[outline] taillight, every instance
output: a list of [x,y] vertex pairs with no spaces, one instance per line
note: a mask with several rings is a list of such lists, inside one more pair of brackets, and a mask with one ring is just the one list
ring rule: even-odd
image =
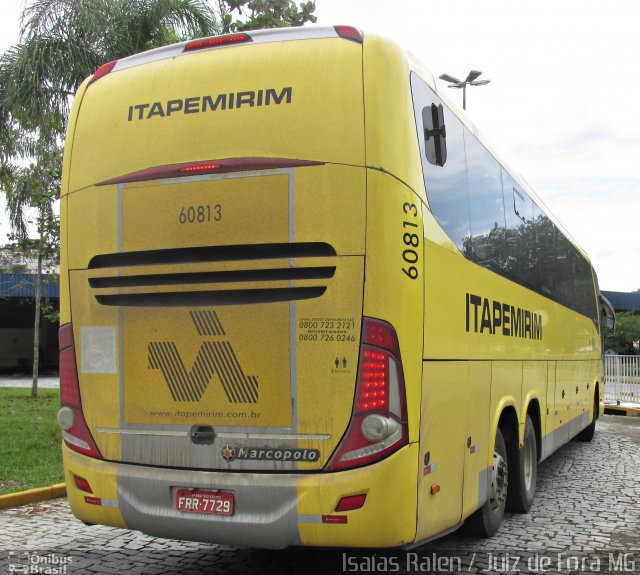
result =
[[342,38],[350,40],[359,43],[363,43],[363,36],[362,32],[358,29],[352,26],[341,25],[337,25],[333,27],[335,28],[337,34]]
[[58,422],[62,430],[63,439],[69,448],[77,452],[96,458],[103,458],[95,443],[86,423],[82,410],[75,353],[72,324],[68,323],[60,327],[59,334],[60,360],[59,364],[60,382],[60,399],[61,407],[58,413]]
[[117,60],[113,60],[102,65],[95,71],[91,79],[90,84],[95,82],[102,77],[110,73],[113,69],[117,63]]
[[386,322],[370,318],[364,318],[362,339],[354,405],[349,426],[346,433],[325,469],[330,471],[366,465],[382,459],[408,443],[408,429],[404,379],[397,336],[393,327]]
[[216,160],[197,161],[185,163],[157,166],[130,173],[97,183],[97,186],[144,181],[209,174],[218,174],[234,172],[282,169],[320,165],[322,163],[316,161],[279,158],[250,157],[231,158]]
[[234,34],[230,34],[195,40],[187,43],[183,51],[190,51],[207,48],[248,42],[252,42],[252,38],[248,34],[242,33],[238,33]]
[[221,168],[221,164],[211,163],[206,163],[200,164],[189,165],[182,167],[177,170],[180,172],[215,172]]

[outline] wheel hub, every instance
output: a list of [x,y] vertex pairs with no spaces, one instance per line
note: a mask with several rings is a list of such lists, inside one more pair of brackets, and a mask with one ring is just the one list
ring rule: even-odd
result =
[[527,491],[531,490],[534,471],[535,460],[534,445],[532,441],[525,441],[524,462],[524,477],[525,487]]
[[490,492],[490,505],[492,510],[496,510],[505,504],[507,495],[508,479],[508,470],[506,461],[498,451],[494,451],[492,473],[492,480]]

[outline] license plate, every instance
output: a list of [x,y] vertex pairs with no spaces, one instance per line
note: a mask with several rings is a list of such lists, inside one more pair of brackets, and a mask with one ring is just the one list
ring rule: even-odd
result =
[[176,509],[179,511],[206,514],[222,515],[226,516],[233,515],[234,511],[234,494],[230,492],[186,489],[178,489],[176,493]]

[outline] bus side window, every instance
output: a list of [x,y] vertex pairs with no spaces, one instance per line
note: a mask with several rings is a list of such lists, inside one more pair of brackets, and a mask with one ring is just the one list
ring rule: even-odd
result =
[[429,201],[430,210],[447,235],[452,239],[461,251],[470,238],[470,221],[467,173],[462,122],[447,107],[420,77],[412,73],[411,80],[417,141],[419,146],[426,193]]
[[543,212],[534,201],[533,206],[534,214],[533,225],[535,237],[536,255],[536,266],[538,270],[538,292],[552,299],[556,298],[556,288],[555,281],[557,276],[555,252],[556,247],[556,229],[554,224],[544,212]]
[[446,135],[446,129],[444,119],[444,112],[442,104],[431,104],[431,106],[423,107],[422,114],[425,144],[425,153],[428,163],[439,166],[444,166],[447,158]]
[[464,128],[464,135],[469,196],[471,225],[471,241],[466,243],[462,253],[469,259],[497,273],[503,273],[503,269],[508,265],[505,250],[505,214],[500,165],[490,153],[468,129]]
[[513,202],[515,214],[526,224],[533,221],[533,204],[531,200],[527,195],[520,191],[515,187],[513,187]]

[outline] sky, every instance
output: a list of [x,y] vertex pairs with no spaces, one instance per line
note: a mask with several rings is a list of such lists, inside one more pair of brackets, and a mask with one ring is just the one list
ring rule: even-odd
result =
[[[632,291],[640,288],[640,113],[637,102],[640,86],[635,60],[640,52],[640,35],[637,30],[640,13],[639,0],[482,0],[315,0],[318,25],[352,24],[367,32],[383,34],[397,41],[437,76],[445,72],[463,80],[471,69],[482,71],[491,84],[467,89],[467,113],[496,152],[525,178],[548,207],[591,258],[603,290]],[[2,0],[0,11],[0,53],[18,40],[19,16],[22,0]],[[0,242],[7,229],[3,201],[0,197]],[[461,90],[450,90],[449,96],[461,106]]]

